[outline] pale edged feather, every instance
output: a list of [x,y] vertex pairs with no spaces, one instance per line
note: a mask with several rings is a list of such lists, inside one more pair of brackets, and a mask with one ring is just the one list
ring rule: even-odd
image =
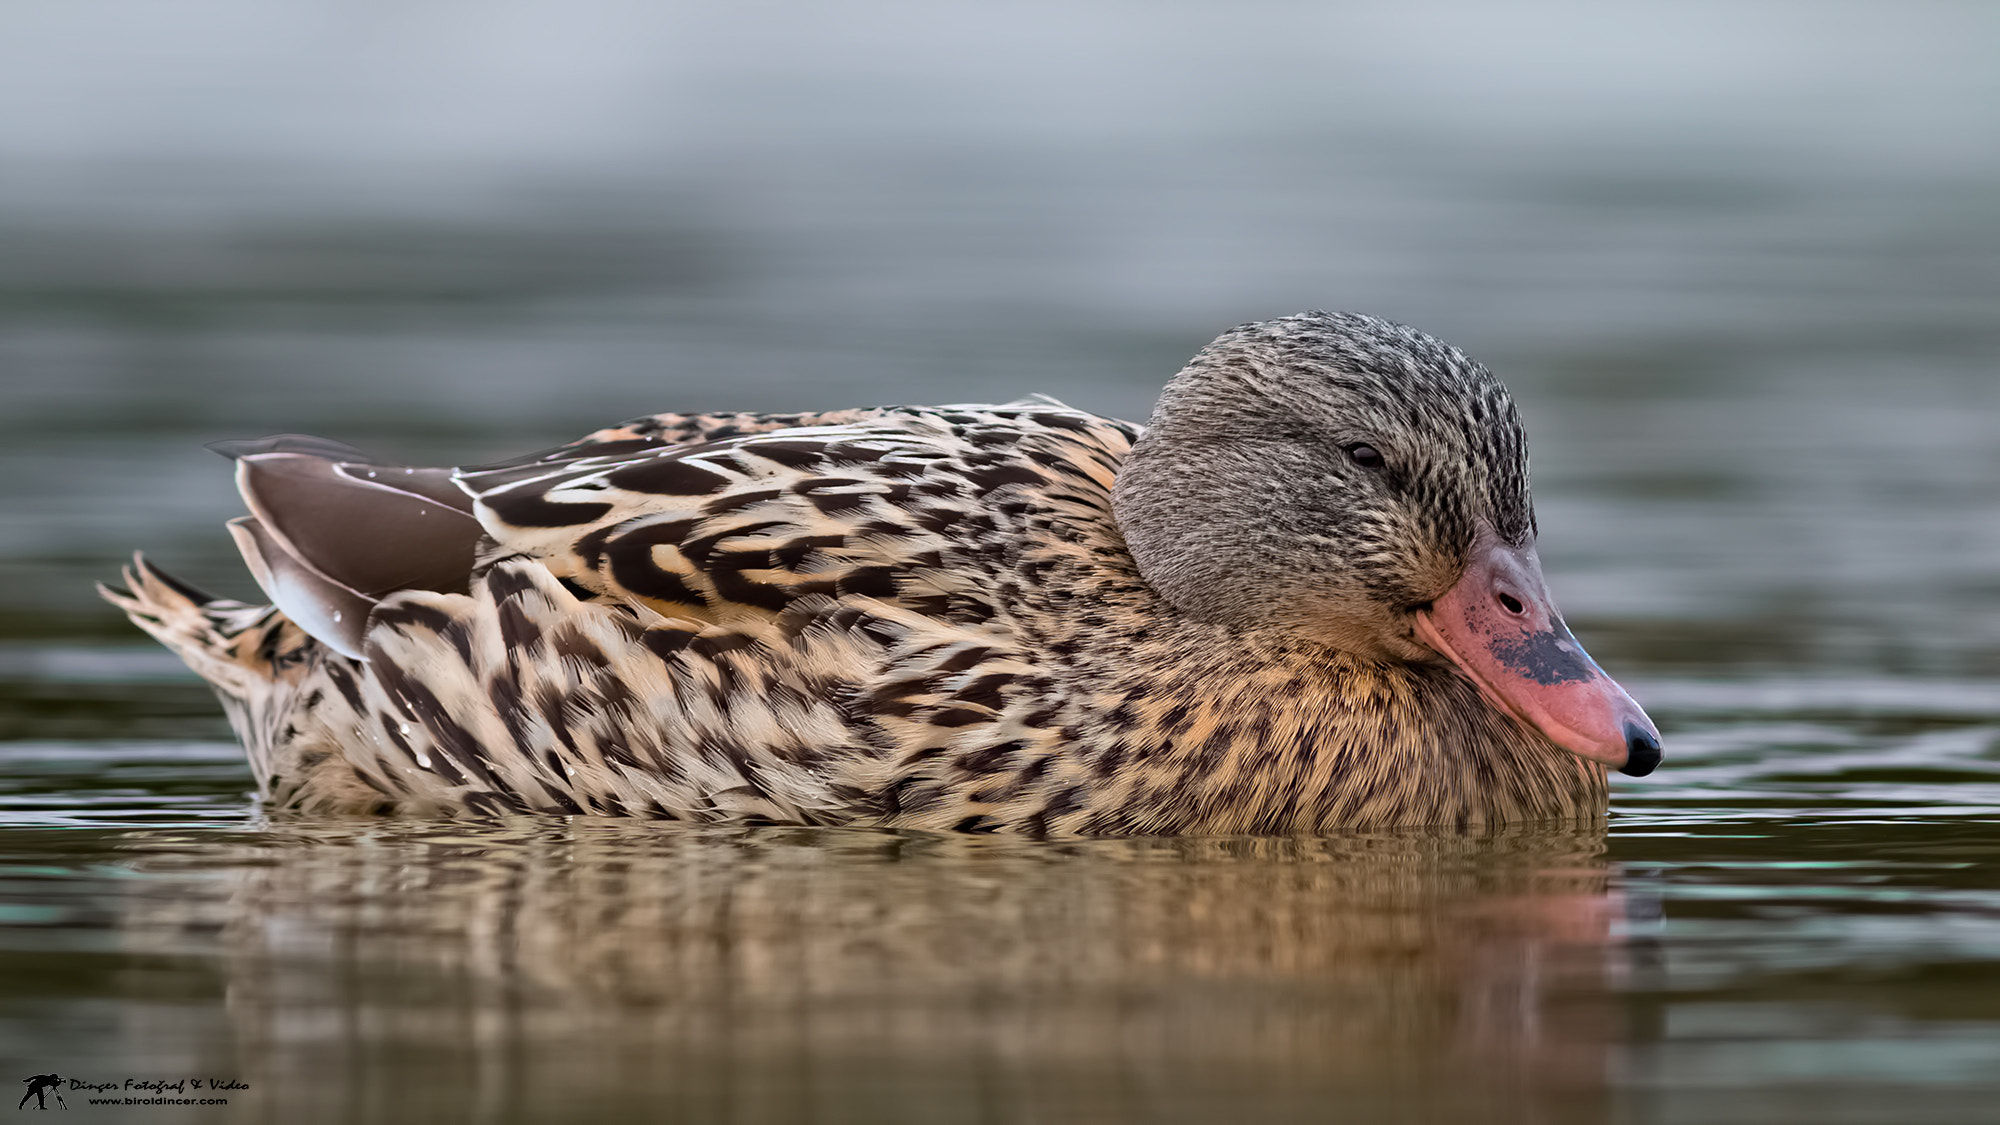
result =
[[367,619],[377,602],[311,567],[277,540],[257,517],[247,516],[228,521],[227,527],[251,575],[279,611],[312,636],[346,657],[361,659]]
[[450,470],[405,468],[381,463],[342,443],[295,434],[213,446],[235,460],[237,486],[253,515],[230,522],[229,529],[251,573],[281,611],[307,631],[347,657],[360,657],[368,615],[382,595],[406,588],[464,592],[480,532],[469,497],[452,482]]

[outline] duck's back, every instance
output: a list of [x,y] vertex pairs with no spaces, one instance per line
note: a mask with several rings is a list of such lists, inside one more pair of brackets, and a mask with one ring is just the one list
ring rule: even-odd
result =
[[1137,428],[1048,402],[997,406],[899,408],[820,415],[663,415],[601,432],[571,447],[457,474],[491,542],[485,557],[529,556],[591,595],[646,607],[671,619],[715,623],[769,620],[805,598],[868,599],[966,626],[988,622],[997,610],[990,571],[1021,545],[1029,510],[1054,504],[1087,534],[1110,531],[1109,490]]
[[1034,668],[1023,607],[1043,607],[1095,582],[1127,587],[1135,578],[1110,516],[1110,487],[1137,428],[1040,401],[995,407],[896,408],[817,415],[660,415],[603,431],[569,447],[454,476],[483,532],[463,593],[447,583],[380,594],[355,638],[361,659],[344,656],[277,612],[209,600],[140,563],[124,607],[218,687],[273,804],[306,808],[581,812],[791,822],[880,822],[943,828],[1059,828],[1083,807],[1047,717],[1062,689]]

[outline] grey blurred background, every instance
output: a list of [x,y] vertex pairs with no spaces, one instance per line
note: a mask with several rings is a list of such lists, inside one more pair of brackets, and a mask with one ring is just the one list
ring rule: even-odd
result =
[[2000,671],[2000,18],[1982,3],[1428,2],[1370,5],[1293,0],[742,3],[617,0],[171,0],[18,0],[0,8],[0,638],[16,646],[138,640],[88,589],[134,547],[224,593],[251,592],[218,524],[237,510],[225,467],[201,442],[287,430],[318,432],[421,462],[471,462],[554,444],[635,413],[687,408],[790,409],[1053,394],[1081,406],[1136,417],[1190,352],[1232,323],[1318,307],[1372,312],[1417,325],[1482,357],[1516,390],[1531,429],[1545,561],[1577,630],[1613,669],[1710,675],[1757,669],[1984,677]]

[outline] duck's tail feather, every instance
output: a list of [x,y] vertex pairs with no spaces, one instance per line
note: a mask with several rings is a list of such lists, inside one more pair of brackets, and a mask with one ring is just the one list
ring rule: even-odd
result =
[[296,714],[298,692],[310,686],[312,671],[334,657],[275,606],[253,606],[207,594],[137,556],[123,572],[125,590],[99,585],[100,595],[126,612],[133,622],[178,655],[215,690],[230,723],[244,746],[261,792],[281,796],[280,778],[298,772],[304,761],[295,743],[298,732],[286,717]]
[[188,666],[228,697],[246,700],[273,679],[283,618],[272,607],[251,605],[215,597],[161,570],[138,554],[123,571],[124,590],[98,584],[99,595],[125,612],[134,623],[181,657]]

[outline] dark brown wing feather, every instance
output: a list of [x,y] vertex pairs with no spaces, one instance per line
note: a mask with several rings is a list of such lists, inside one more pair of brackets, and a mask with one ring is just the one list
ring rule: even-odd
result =
[[341,443],[300,435],[283,435],[259,440],[218,444],[212,448],[236,460],[238,487],[253,514],[229,525],[248,567],[277,606],[305,631],[348,656],[359,656],[369,614],[382,596],[407,588],[465,593],[480,530],[469,497],[451,481],[450,470],[406,468],[382,464]]

